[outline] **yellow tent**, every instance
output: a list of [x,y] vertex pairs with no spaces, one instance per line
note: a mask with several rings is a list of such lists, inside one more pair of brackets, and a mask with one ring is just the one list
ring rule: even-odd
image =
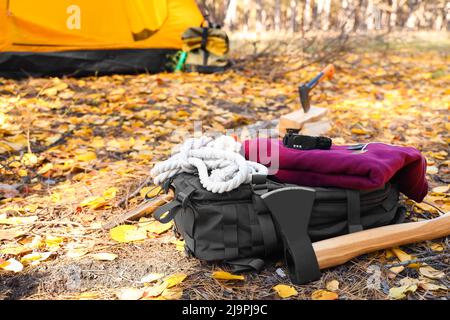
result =
[[0,76],[19,77],[24,75],[75,74],[79,75],[97,73],[142,72],[142,71],[157,72],[164,69],[167,54],[182,48],[181,34],[188,28],[201,25],[203,18],[194,0],[28,0],[0,0]]

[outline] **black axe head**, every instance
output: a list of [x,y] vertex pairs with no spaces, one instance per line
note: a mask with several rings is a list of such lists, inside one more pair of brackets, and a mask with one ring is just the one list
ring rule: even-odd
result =
[[310,106],[309,93],[311,89],[307,84],[304,84],[299,87],[299,93],[301,105],[305,113],[306,113],[310,110]]

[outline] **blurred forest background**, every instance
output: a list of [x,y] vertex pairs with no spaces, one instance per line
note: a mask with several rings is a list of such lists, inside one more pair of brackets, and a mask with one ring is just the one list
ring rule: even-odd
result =
[[255,32],[278,31],[301,32],[312,30],[320,30],[327,31],[344,29],[348,32],[385,31],[408,30],[414,31],[421,30],[431,30],[438,31],[449,30],[450,12],[450,1],[442,0],[218,0],[198,0],[200,6],[205,14],[209,15],[210,20],[223,26],[232,31]]

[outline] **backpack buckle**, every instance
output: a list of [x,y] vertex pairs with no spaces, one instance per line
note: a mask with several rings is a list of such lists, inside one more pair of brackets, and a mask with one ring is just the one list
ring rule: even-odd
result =
[[189,186],[184,190],[176,194],[176,201],[180,202],[182,207],[185,208],[186,208],[187,204],[195,190],[195,188],[191,186]]

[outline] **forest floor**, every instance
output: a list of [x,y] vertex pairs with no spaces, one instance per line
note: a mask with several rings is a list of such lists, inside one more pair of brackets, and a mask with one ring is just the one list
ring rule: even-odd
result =
[[[80,78],[36,78],[17,81],[0,78],[0,299],[281,299],[272,287],[278,284],[290,284],[281,264],[275,263],[259,274],[246,274],[243,280],[219,280],[211,275],[221,266],[206,264],[185,256],[181,243],[166,226],[155,223],[151,218],[134,225],[130,233],[136,241],[131,241],[118,230],[114,240],[101,224],[142,203],[144,191],[133,197],[127,197],[146,179],[154,163],[166,158],[174,145],[181,142],[187,130],[192,131],[194,121],[202,121],[204,130],[222,131],[250,124],[256,121],[277,119],[280,115],[299,108],[297,85],[314,75],[323,65],[318,64],[271,79],[267,72],[284,64],[287,58],[283,54],[252,60],[243,67],[212,75],[188,74],[120,75]],[[338,144],[377,141],[417,147],[428,160],[427,174],[430,190],[425,204],[402,199],[408,209],[408,220],[430,219],[450,210],[449,110],[450,106],[450,46],[421,41],[419,45],[411,44],[375,46],[349,52],[335,62],[337,70],[335,79],[316,88],[312,100],[315,105],[328,108],[332,127],[328,135]],[[449,271],[449,238],[364,255],[341,266],[324,271],[322,279],[308,285],[296,286],[292,299],[447,299],[450,286]],[[395,268],[388,265],[423,257],[425,262]],[[125,197],[129,198],[124,208],[116,205]]]

